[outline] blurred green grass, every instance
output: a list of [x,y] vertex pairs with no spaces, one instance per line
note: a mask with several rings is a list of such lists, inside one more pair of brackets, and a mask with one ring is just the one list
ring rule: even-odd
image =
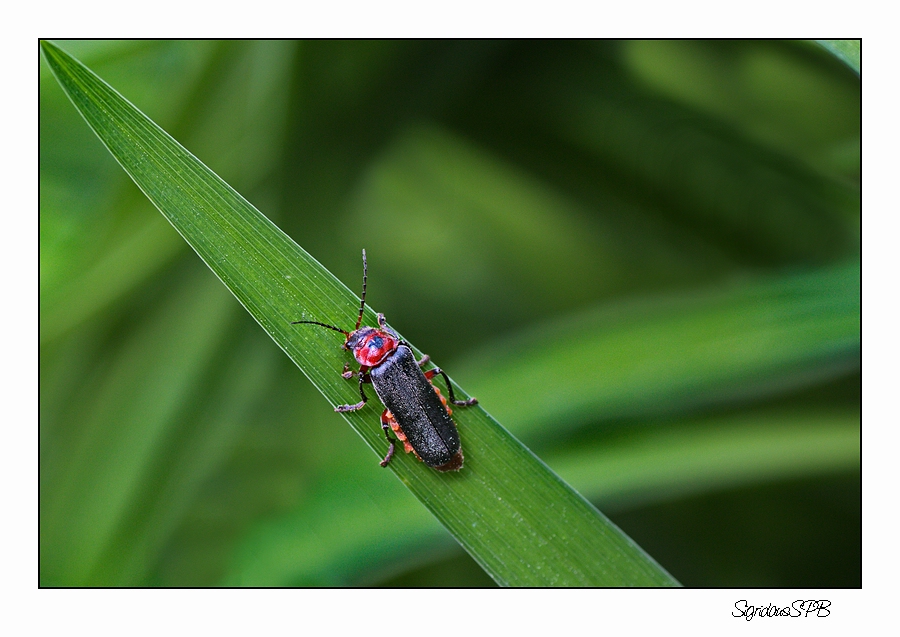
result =
[[[369,300],[604,512],[623,511],[623,528],[686,585],[859,586],[861,549],[843,546],[859,529],[859,271],[859,77],[823,49],[797,42],[61,42],[173,135],[353,288],[361,246],[371,255]],[[465,562],[446,533],[390,474],[372,469],[372,455],[238,306],[124,175],[41,65],[40,352],[41,584],[46,585],[379,584],[460,585],[485,583],[478,573],[442,580],[449,559]],[[782,529],[776,552],[739,525],[689,550],[704,565],[673,569],[690,538],[666,542],[666,524],[714,529],[719,521],[703,502],[741,499],[763,487],[789,493],[794,480],[811,490],[838,483],[839,501],[792,509],[773,496],[754,506],[754,516]],[[772,566],[742,572],[721,552],[730,543]],[[834,554],[829,569],[778,569],[787,556],[817,561]],[[536,391],[529,379],[541,374],[576,393]],[[665,525],[652,523],[659,505],[668,505]],[[766,456],[766,445],[792,454]]]

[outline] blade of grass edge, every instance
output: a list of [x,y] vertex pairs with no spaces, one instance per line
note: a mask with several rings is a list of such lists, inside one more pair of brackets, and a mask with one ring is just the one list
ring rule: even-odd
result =
[[861,74],[861,40],[815,40],[815,43],[826,50],[840,60],[855,72],[857,75]]
[[[304,317],[340,325],[354,323],[356,296],[227,184],[86,67],[53,44],[41,42],[44,56],[70,100],[126,172],[263,328],[333,405],[353,401],[354,390],[338,374],[344,360],[331,332],[297,329],[289,323]],[[676,581],[647,554],[480,408],[456,411],[467,459],[465,470],[455,475],[439,474],[401,453],[390,466],[397,476],[499,584],[518,586],[643,586],[678,585]],[[379,456],[385,444],[373,409],[343,416]],[[375,312],[368,308],[365,321],[374,324]]]
[[[547,460],[581,492],[611,511],[627,511],[643,506],[813,475],[827,475],[859,467],[859,415],[852,412],[769,408],[755,413],[690,419],[668,426],[647,428],[634,433],[556,452]],[[421,554],[433,557],[447,536],[433,518],[410,500],[381,490],[347,494],[346,485],[353,483],[354,476],[330,475],[311,501],[281,516],[259,522],[244,538],[221,584],[232,586],[254,586],[268,583],[290,586],[344,586],[367,581],[382,581],[384,569],[417,562]],[[383,526],[379,510],[389,510],[403,534]],[[367,554],[366,565],[359,564],[358,555]],[[353,526],[346,521],[355,514]]]

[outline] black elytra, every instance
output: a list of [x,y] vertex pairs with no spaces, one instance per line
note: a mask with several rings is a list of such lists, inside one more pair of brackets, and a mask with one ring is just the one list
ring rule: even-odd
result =
[[[429,466],[437,468],[450,464],[461,450],[460,438],[454,422],[432,385],[420,368],[411,350],[405,344],[401,344],[382,364],[370,369],[369,376],[377,394],[396,422],[420,459]],[[462,462],[461,455],[458,462],[461,468]]]

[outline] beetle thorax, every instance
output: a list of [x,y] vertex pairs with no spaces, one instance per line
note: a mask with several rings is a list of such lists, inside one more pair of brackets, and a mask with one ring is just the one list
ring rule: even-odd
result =
[[380,364],[397,349],[399,344],[396,338],[383,330],[372,327],[362,327],[349,335],[343,348],[351,350],[356,360],[362,365],[371,368]]

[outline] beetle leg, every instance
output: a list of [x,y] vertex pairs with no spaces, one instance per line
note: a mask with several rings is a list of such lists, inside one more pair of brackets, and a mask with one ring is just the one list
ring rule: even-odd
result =
[[385,467],[389,464],[394,454],[396,439],[393,438],[390,433],[391,429],[390,420],[386,417],[389,412],[386,408],[381,415],[381,425],[390,446],[387,454],[384,459],[380,462],[380,466]]
[[354,411],[362,408],[366,404],[366,399],[360,402],[355,404],[348,404],[336,406],[333,411],[340,413]]
[[418,366],[421,367],[430,361],[430,356],[426,354],[418,361],[417,362]]
[[341,376],[348,380],[359,374],[363,376],[363,381],[367,383],[371,383],[371,380],[367,370],[370,368],[364,366],[357,372],[351,371],[349,363],[345,363]]
[[[360,395],[362,399],[359,403],[342,405],[337,406],[334,410],[337,412],[345,412],[354,411],[362,408],[366,403],[368,399],[364,391],[363,386],[364,382],[371,382],[371,379],[367,371],[362,368],[357,373],[359,377],[359,387]],[[352,377],[354,373],[350,372],[350,376],[343,376],[346,378]]]
[[446,373],[438,367],[436,367],[424,373],[426,378],[430,380],[436,375],[439,374],[443,377],[448,388],[451,403],[458,406],[470,406],[474,405],[478,402],[476,398],[472,398],[465,400],[456,400],[454,394],[453,388]]

